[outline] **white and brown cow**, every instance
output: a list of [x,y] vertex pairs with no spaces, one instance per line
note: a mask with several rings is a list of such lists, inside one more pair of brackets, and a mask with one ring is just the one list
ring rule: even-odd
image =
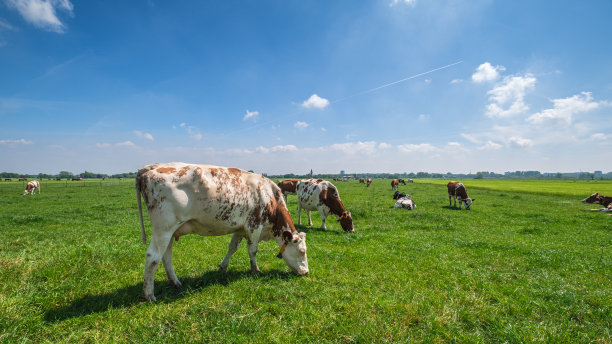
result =
[[207,236],[232,235],[227,254],[219,266],[220,271],[226,271],[231,257],[236,251],[242,239],[246,238],[252,271],[260,271],[255,260],[259,241],[275,240],[281,248],[281,254],[287,265],[298,275],[308,275],[305,234],[297,232],[284,202],[281,190],[274,182],[262,176],[234,168],[178,163],[145,165],[138,172],[136,179],[137,200],[140,218],[142,241],[147,243],[142,214],[141,193],[144,198],[152,228],[152,238],[146,253],[144,273],[143,298],[149,301],[155,301],[154,290],[154,275],[161,261],[164,266],[170,283],[177,287],[182,286],[172,267],[172,255],[173,237],[177,242],[180,236],[192,233]]
[[304,209],[307,211],[308,225],[312,227],[311,212],[313,209],[318,211],[322,220],[322,229],[326,229],[325,220],[331,214],[335,215],[338,219],[343,230],[347,232],[354,232],[352,216],[350,212],[346,211],[341,201],[336,187],[331,182],[320,179],[307,179],[299,181],[297,188],[298,208],[298,224],[301,224],[301,210]]
[[369,177],[366,182],[366,187],[369,187],[371,185],[372,181],[371,177],[370,179]]
[[462,202],[465,203],[465,209],[470,210],[471,205],[474,200],[468,197],[467,192],[465,186],[461,183],[456,182],[452,181],[447,184],[447,188],[449,200],[449,207],[452,203],[451,199],[454,199],[454,208],[458,200],[459,202],[459,209],[461,209]]
[[397,189],[399,182],[397,179],[393,179],[391,182],[392,191],[393,190],[397,190]]
[[597,193],[595,193],[590,196],[582,200],[583,203],[595,203],[603,205],[605,207],[609,206],[612,202],[612,198],[611,196],[607,196],[601,195]]
[[277,184],[279,188],[280,188],[284,196],[285,202],[286,204],[287,202],[287,195],[289,194],[296,195],[296,190],[298,181],[300,180],[285,180],[283,181],[279,181]]
[[39,195],[40,193],[40,185],[38,181],[34,180],[35,181],[30,181],[26,186],[26,188],[23,193],[23,195],[32,194],[34,194],[35,190],[38,190]]
[[395,204],[394,203],[394,208],[401,208],[405,209],[412,210],[416,208],[416,205],[412,199],[410,195],[404,195],[404,196],[397,198],[397,200]]

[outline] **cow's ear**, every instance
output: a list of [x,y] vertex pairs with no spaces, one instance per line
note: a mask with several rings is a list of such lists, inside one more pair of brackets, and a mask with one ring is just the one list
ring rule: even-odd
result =
[[287,230],[286,230],[282,232],[282,238],[284,241],[291,242],[293,239],[293,235],[291,231]]

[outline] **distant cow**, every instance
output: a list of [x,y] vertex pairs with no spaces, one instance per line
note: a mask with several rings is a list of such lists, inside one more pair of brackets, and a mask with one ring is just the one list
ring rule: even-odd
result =
[[601,204],[605,207],[606,207],[611,204],[612,204],[612,197],[610,196],[606,196],[600,195],[597,193],[595,193],[590,196],[582,200],[583,203],[594,203]]
[[347,232],[354,232],[352,216],[350,212],[346,211],[341,201],[336,187],[331,182],[320,179],[306,179],[299,182],[297,187],[298,209],[298,224],[301,224],[301,210],[304,209],[307,211],[308,225],[312,227],[311,212],[313,209],[318,211],[322,220],[322,229],[326,229],[325,220],[331,214],[335,215],[338,219],[343,230]]
[[405,185],[406,185],[406,181],[405,183],[404,179],[398,179],[398,183]]
[[23,193],[23,195],[27,195],[28,193],[33,194],[35,190],[38,190],[39,195],[40,193],[40,185],[38,181],[34,180],[35,181],[30,181],[26,186],[26,188]]
[[368,187],[371,185],[372,181],[372,179],[370,178],[368,178],[366,184],[367,188]]
[[283,181],[279,181],[277,184],[278,186],[281,190],[283,194],[285,199],[285,203],[287,203],[287,194],[289,194],[296,195],[296,191],[297,183],[300,181],[296,180],[287,180]]
[[398,198],[394,206],[395,209],[401,208],[405,209],[412,210],[416,208],[416,205],[412,199],[410,195],[405,195],[403,196]]
[[25,181],[28,179],[26,178],[19,178],[18,181]]
[[414,183],[414,181],[413,180],[409,178],[408,180],[407,178],[408,183]]
[[219,271],[226,271],[231,257],[236,251],[242,239],[246,238],[252,271],[260,271],[255,260],[259,241],[275,240],[280,248],[279,258],[283,258],[288,266],[298,275],[308,275],[305,234],[297,232],[284,202],[281,190],[274,182],[260,175],[233,168],[229,168],[207,165],[196,165],[180,163],[147,165],[139,170],[136,179],[136,190],[141,229],[142,241],[146,244],[146,237],[142,213],[141,194],[144,198],[152,228],[152,238],[146,253],[144,273],[143,296],[145,300],[155,301],[154,290],[154,276],[159,265],[162,261],[170,283],[177,287],[182,286],[172,267],[172,252],[173,238],[178,241],[179,237],[191,233],[207,236],[232,235],[227,254],[219,266]]
[[451,204],[451,198],[454,199],[454,208],[458,200],[459,202],[459,209],[461,209],[462,202],[465,203],[466,210],[470,210],[471,205],[474,200],[468,197],[465,186],[461,183],[456,182],[452,181],[447,184],[447,188],[449,200],[449,207]]
[[397,179],[393,179],[391,182],[392,191],[393,190],[397,190],[398,184],[399,183]]
[[359,183],[364,184],[365,184],[365,179],[363,178],[359,178]]

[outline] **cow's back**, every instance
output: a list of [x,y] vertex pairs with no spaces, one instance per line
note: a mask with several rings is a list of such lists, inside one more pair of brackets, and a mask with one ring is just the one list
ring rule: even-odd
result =
[[244,228],[250,217],[266,216],[265,212],[271,208],[271,204],[284,203],[279,189],[272,181],[259,175],[234,168],[228,168],[209,165],[198,165],[178,163],[147,165],[138,171],[137,184],[143,194],[152,222],[156,217],[173,216],[177,222],[195,221],[200,225],[212,231],[206,235],[223,235]]

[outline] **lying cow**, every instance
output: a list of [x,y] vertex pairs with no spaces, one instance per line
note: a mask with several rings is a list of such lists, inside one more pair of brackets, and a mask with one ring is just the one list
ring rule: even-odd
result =
[[[597,211],[608,212],[612,212],[612,203],[609,203],[607,207],[603,208],[593,209],[589,209],[592,211]],[[612,216],[612,214],[607,214],[610,216]]]
[[23,195],[32,194],[34,194],[35,190],[38,190],[39,195],[40,193],[40,185],[38,181],[34,180],[35,181],[30,181],[26,186],[26,188],[23,193]]
[[461,209],[462,202],[465,203],[465,209],[470,211],[471,203],[476,200],[468,197],[465,186],[461,183],[456,182],[452,181],[447,184],[447,188],[449,200],[449,207],[451,204],[451,198],[454,199],[454,208],[458,200],[459,202],[459,209]]
[[606,207],[611,204],[612,204],[612,197],[610,196],[606,196],[600,195],[597,193],[595,193],[590,196],[582,200],[583,203],[594,203],[601,204],[605,207]]
[[219,270],[226,271],[231,257],[236,251],[242,239],[246,238],[252,271],[260,271],[255,260],[259,241],[275,240],[282,251],[279,255],[294,272],[300,275],[308,275],[305,234],[297,232],[284,202],[281,190],[270,180],[262,176],[234,168],[178,163],[146,165],[138,171],[136,180],[137,201],[140,219],[142,242],[147,243],[142,214],[141,193],[144,198],[152,228],[152,238],[146,253],[143,289],[143,299],[155,302],[154,289],[154,276],[160,262],[163,262],[169,282],[178,288],[182,286],[172,267],[172,253],[173,237],[177,242],[179,237],[191,233],[207,236],[232,235],[227,254],[220,265]]
[[416,205],[412,199],[410,195],[404,195],[400,197],[398,197],[396,202],[394,206],[394,208],[401,208],[405,209],[412,210],[416,208]]
[[279,181],[277,184],[278,186],[281,190],[284,196],[285,202],[286,204],[287,202],[287,195],[289,194],[296,195],[296,189],[298,181],[299,180],[285,180],[283,181]]
[[301,224],[301,210],[304,209],[307,211],[308,225],[312,227],[311,212],[313,209],[318,211],[322,220],[322,229],[326,230],[325,220],[331,214],[335,215],[338,219],[343,230],[347,232],[354,232],[352,216],[350,212],[346,211],[341,201],[336,187],[331,182],[320,179],[306,179],[299,182],[297,187],[298,209],[298,224]]

